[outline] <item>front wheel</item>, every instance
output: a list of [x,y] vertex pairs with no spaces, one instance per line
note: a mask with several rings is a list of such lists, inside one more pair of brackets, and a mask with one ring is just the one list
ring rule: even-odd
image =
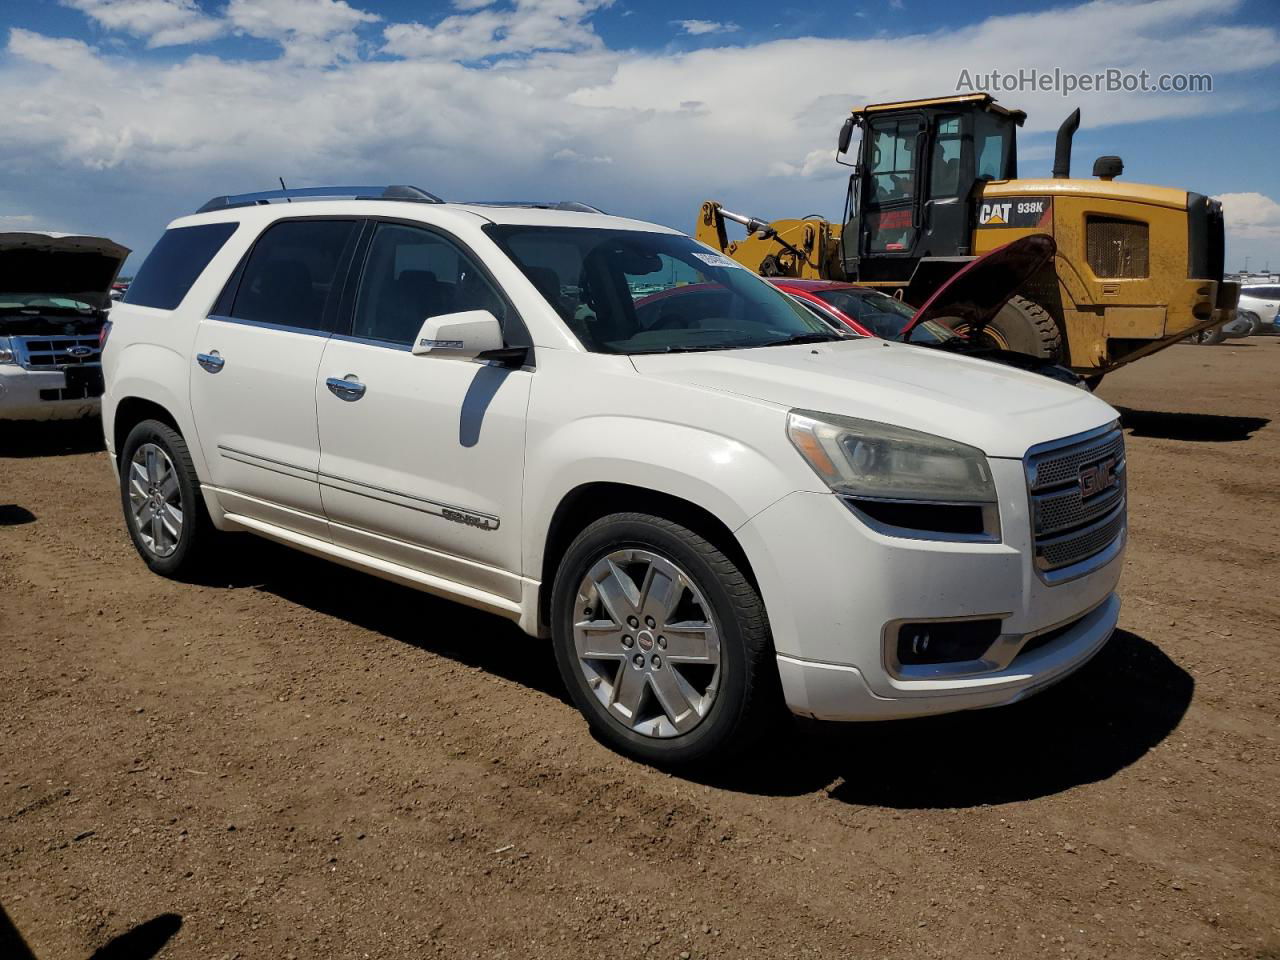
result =
[[679,523],[646,514],[624,513],[601,518],[582,531],[562,558],[553,588],[552,630],[558,667],[575,705],[582,711],[595,731],[613,747],[647,762],[674,766],[730,755],[765,734],[770,717],[781,716],[768,622],[759,594],[736,563],[714,544]]
[[[1062,358],[1062,334],[1054,318],[1045,308],[1024,297],[1014,295],[978,333],[978,342],[987,347],[1016,352],[1056,361]],[[966,323],[952,327],[960,335],[973,336]]]
[[169,577],[180,577],[194,571],[201,561],[215,532],[204,504],[190,452],[182,435],[163,422],[149,419],[136,425],[129,433],[120,455],[120,492],[127,529],[136,549],[153,572]]

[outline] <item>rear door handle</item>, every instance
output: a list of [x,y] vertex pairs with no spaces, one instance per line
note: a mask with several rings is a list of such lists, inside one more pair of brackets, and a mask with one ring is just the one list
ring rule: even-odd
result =
[[366,393],[366,386],[362,383],[355,379],[355,375],[349,373],[348,378],[326,378],[326,385],[331,392],[340,399],[349,402],[353,402],[361,398]]
[[210,373],[219,373],[225,364],[224,358],[222,358],[216,349],[207,354],[200,353],[196,355],[196,361],[203,369]]

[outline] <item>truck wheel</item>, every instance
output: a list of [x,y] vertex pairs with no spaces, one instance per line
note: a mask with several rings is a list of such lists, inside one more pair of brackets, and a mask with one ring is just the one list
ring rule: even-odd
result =
[[1029,299],[1015,295],[1001,309],[989,326],[999,332],[1008,344],[1008,349],[1038,357],[1055,360],[1060,358],[1062,350],[1061,332],[1055,320],[1047,310]]
[[1255,313],[1248,311],[1238,313],[1238,316],[1242,319],[1249,320],[1250,328],[1246,336],[1253,336],[1258,334],[1261,330],[1263,325],[1260,317]]
[[640,513],[618,513],[593,522],[574,540],[560,563],[553,586],[552,633],[558,668],[572,699],[600,737],[618,750],[647,762],[672,766],[727,757],[764,735],[769,720],[781,714],[769,626],[760,596],[735,562],[708,540],[676,522]]
[[152,571],[167,577],[179,578],[196,570],[215,532],[203,501],[198,480],[187,445],[180,434],[161,421],[147,420],[136,425],[127,436],[120,457],[120,492],[127,529],[136,549]]

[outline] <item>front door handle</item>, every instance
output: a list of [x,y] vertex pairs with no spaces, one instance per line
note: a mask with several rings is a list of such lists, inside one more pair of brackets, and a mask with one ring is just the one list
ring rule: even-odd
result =
[[210,373],[217,373],[223,369],[225,362],[217,350],[213,350],[209,353],[200,353],[196,355],[197,363],[205,370]]
[[366,386],[355,378],[355,374],[350,374],[345,378],[327,378],[326,385],[331,392],[340,399],[349,402],[353,402],[359,399],[365,394]]

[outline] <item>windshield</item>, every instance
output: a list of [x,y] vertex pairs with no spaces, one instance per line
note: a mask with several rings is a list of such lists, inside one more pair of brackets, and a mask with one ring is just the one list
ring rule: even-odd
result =
[[544,296],[586,348],[594,352],[630,354],[718,350],[842,339],[841,335],[742,266],[683,235],[589,228],[491,225],[485,229]]
[[[877,291],[856,289],[830,289],[814,291],[814,295],[847,316],[853,318],[881,338],[895,340],[902,339],[901,333],[917,312],[915,308]],[[958,335],[936,321],[926,321],[911,332],[910,341],[918,343],[938,343],[953,339]]]
[[91,305],[68,297],[47,293],[10,293],[0,293],[0,310],[35,311],[44,311],[59,310],[80,313],[90,313],[94,309]]

